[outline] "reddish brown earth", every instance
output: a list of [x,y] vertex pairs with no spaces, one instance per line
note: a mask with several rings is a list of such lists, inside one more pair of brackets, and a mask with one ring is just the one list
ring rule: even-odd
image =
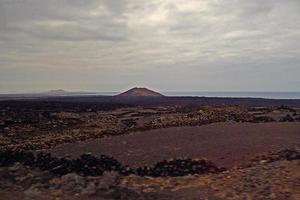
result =
[[145,97],[149,96],[151,97],[155,96],[162,97],[163,95],[159,93],[146,88],[140,88],[134,87],[136,88],[133,88],[118,95],[118,96],[131,97],[129,96],[135,97],[133,96],[137,97],[139,96],[141,97]]
[[281,123],[275,122],[273,123],[219,123],[195,127],[176,127],[139,132],[129,135],[124,135],[107,138],[60,145],[50,151],[55,155],[61,156],[67,154],[75,157],[85,152],[91,152],[97,154],[104,154],[111,155],[125,164],[132,166],[139,166],[150,165],[162,160],[178,157],[201,158],[206,158],[214,162],[219,166],[229,167],[238,166],[248,163],[249,159],[257,155],[273,151],[278,151],[285,148],[292,148],[300,146],[300,123],[295,122],[291,123]]

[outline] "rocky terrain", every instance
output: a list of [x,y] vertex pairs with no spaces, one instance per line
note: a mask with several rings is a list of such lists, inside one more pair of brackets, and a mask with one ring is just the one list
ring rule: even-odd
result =
[[286,101],[288,104],[282,105],[285,101],[253,100],[248,104],[249,99],[215,99],[171,98],[159,96],[148,96],[141,98],[142,92],[139,96],[105,97],[58,97],[17,101],[0,101],[0,199],[167,199],[299,199],[299,150],[290,150],[299,147],[300,110],[297,101]]
[[59,144],[104,137],[154,129],[178,126],[197,126],[211,123],[232,121],[239,122],[250,122],[254,123],[280,121],[285,122],[300,121],[300,112],[298,108],[282,107],[256,107],[236,106],[220,105],[204,106],[189,104],[183,105],[130,106],[115,104],[73,103],[59,102],[37,102],[33,101],[23,102],[13,101],[11,102],[1,102],[0,107],[0,149],[41,149],[50,148]]
[[248,168],[227,170],[221,173],[198,176],[189,176],[181,178],[158,178],[154,179],[149,177],[126,177],[121,184],[132,190],[140,191],[146,194],[155,195],[155,198],[160,199],[209,199],[218,200],[229,199],[236,200],[247,199],[260,200],[273,199],[280,200],[285,199],[296,200],[300,198],[300,174],[299,176],[300,167],[299,160],[295,161],[284,161],[266,162],[263,160],[258,164]]
[[[66,172],[59,175],[54,171],[32,164],[24,162],[26,159],[11,155],[17,162],[6,163],[2,155],[0,171],[0,198],[21,199],[131,199],[224,199],[286,199],[297,200],[300,196],[300,155],[298,150],[285,150],[276,153],[264,155],[254,158],[249,166],[242,168],[234,168],[227,170],[209,170],[204,174],[200,175],[178,176],[175,174],[165,177],[142,176],[131,173],[124,175],[117,170],[112,169],[105,171],[101,176],[93,174],[83,174],[71,172]],[[191,163],[190,167],[177,160],[176,168],[171,169],[173,172],[180,171],[180,165],[185,165],[185,169],[191,169],[195,166],[200,166],[199,163]],[[166,163],[161,162],[156,166],[160,166],[160,170],[170,170],[165,166],[170,166],[170,162]],[[101,160],[102,165],[114,166],[115,162],[108,163],[112,158],[106,160]],[[44,160],[43,162],[46,166],[48,161]],[[92,164],[87,167],[93,169]],[[40,159],[38,155],[35,159]],[[14,196],[10,196],[13,191]],[[85,160],[82,156],[81,160]]]

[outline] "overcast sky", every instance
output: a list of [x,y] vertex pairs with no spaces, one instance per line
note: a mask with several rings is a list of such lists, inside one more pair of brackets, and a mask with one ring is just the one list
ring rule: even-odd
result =
[[24,92],[41,91],[60,88],[73,91],[119,91],[135,86],[143,86],[163,91],[300,91],[300,0],[0,0],[0,92]]

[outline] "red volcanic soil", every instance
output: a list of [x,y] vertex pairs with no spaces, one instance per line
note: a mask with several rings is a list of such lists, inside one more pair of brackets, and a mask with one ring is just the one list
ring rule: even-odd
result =
[[146,88],[133,88],[129,90],[118,95],[118,96],[131,97],[129,96],[136,97],[156,97],[154,96],[162,97],[163,95],[157,92],[150,90]]
[[162,160],[178,157],[201,158],[206,158],[214,162],[219,166],[227,167],[240,166],[249,162],[249,159],[253,156],[271,151],[278,151],[285,148],[292,148],[300,146],[300,123],[261,123],[257,124],[251,123],[217,123],[208,125],[196,127],[177,127],[153,130],[126,135],[69,144],[60,145],[50,151],[56,155],[63,155],[68,154],[75,157],[85,152],[91,152],[96,154],[102,154],[111,155],[123,163],[134,167],[139,166],[150,165]]

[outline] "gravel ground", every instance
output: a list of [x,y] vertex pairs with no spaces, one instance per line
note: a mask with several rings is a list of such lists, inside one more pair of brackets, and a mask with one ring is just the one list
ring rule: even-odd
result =
[[92,140],[60,145],[49,151],[54,155],[61,156],[68,154],[75,157],[85,152],[91,152],[95,154],[103,154],[110,155],[124,163],[133,167],[151,165],[161,160],[178,157],[201,158],[206,158],[221,167],[227,167],[240,166],[248,163],[249,159],[258,154],[273,151],[278,151],[285,148],[292,148],[300,146],[300,123],[296,122],[291,122],[281,123],[276,122],[272,123],[219,123],[196,127],[179,127],[160,129],[134,133],[130,135],[124,135],[101,139]]
[[198,200],[265,200],[300,200],[300,163],[298,159],[294,161],[280,161],[267,164],[265,163],[252,167],[243,169],[235,169],[218,174],[207,175],[203,176],[189,176],[181,178],[160,178],[138,177],[128,177],[123,180],[122,183],[127,188],[137,191],[142,191],[148,194],[155,194],[157,199]]

